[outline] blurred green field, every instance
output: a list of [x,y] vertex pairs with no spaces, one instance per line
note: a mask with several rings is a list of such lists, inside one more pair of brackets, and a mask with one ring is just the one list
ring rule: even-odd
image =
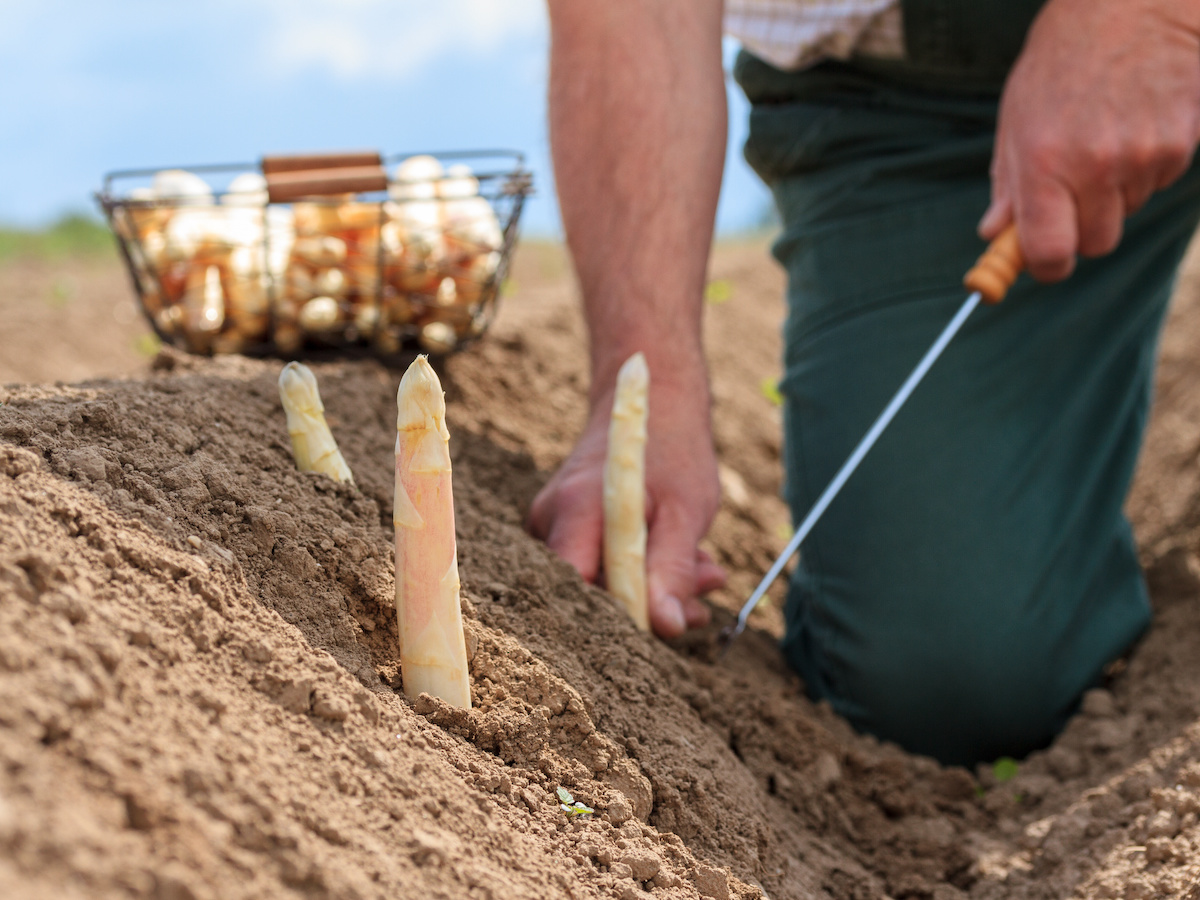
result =
[[116,256],[115,242],[106,224],[97,218],[81,213],[71,213],[62,217],[46,228],[39,230],[20,229],[0,226],[0,263],[21,258],[55,260],[70,258],[88,258],[99,259]]

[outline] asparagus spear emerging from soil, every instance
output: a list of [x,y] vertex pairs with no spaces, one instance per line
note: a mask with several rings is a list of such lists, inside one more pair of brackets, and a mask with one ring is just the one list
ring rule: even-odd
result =
[[610,425],[608,447],[604,473],[604,568],[608,590],[621,601],[639,628],[649,630],[645,563],[646,543],[644,453],[647,431],[647,399],[649,375],[644,355],[639,352],[630,357],[619,370]]
[[297,362],[290,362],[283,369],[279,378],[280,397],[287,417],[287,427],[292,443],[293,455],[299,471],[315,471],[328,475],[338,482],[352,481],[353,477],[341,454],[326,422],[315,376],[309,368]]
[[425,692],[459,708],[471,708],[471,698],[460,606],[448,432],[445,425],[445,404],[440,382],[425,356],[418,356],[402,378],[397,397],[396,475],[393,519],[395,527],[396,597],[402,676],[405,693],[412,699]]

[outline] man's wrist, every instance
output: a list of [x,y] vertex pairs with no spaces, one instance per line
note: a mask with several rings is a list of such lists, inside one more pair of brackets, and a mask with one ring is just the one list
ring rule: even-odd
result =
[[627,359],[639,351],[645,356],[650,374],[650,386],[652,393],[664,394],[681,393],[708,395],[708,369],[702,348],[685,335],[675,334],[656,340],[647,337],[607,344],[603,349],[593,350],[592,358],[590,396],[592,405],[611,399],[618,371]]

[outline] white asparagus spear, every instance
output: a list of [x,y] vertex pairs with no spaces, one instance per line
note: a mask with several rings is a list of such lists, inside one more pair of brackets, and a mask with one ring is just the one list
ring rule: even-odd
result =
[[621,601],[639,628],[649,630],[645,565],[646,543],[644,454],[647,432],[647,399],[649,374],[644,355],[639,352],[630,357],[619,370],[610,425],[604,477],[604,569],[608,590]]
[[314,373],[306,366],[297,362],[290,362],[283,369],[279,378],[280,397],[287,417],[287,428],[291,438],[293,455],[299,471],[315,471],[328,475],[338,482],[353,481],[352,475],[325,420],[323,407]]
[[445,401],[438,377],[424,355],[417,358],[402,377],[397,396],[396,477],[394,503],[396,595],[402,678],[406,695],[412,699],[424,692],[460,708],[471,708],[470,687],[460,606],[448,431],[445,424]]

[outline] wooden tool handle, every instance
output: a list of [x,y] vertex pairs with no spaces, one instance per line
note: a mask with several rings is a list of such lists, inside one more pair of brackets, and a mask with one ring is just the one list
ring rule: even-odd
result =
[[332,169],[369,166],[382,166],[382,157],[378,151],[336,151],[338,152],[264,156],[261,161],[261,169],[264,176],[278,173],[322,169]]
[[986,303],[997,304],[1003,299],[1025,265],[1015,224],[1010,224],[990,244],[964,278],[964,286],[971,291],[978,291]]
[[387,190],[387,176],[381,165],[367,165],[349,167],[277,172],[266,174],[268,197],[272,203],[293,201],[304,197],[378,191]]

